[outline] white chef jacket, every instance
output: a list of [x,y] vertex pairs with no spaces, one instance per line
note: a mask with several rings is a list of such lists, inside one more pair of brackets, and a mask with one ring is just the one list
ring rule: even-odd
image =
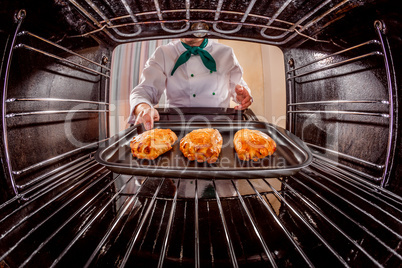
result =
[[166,89],[166,107],[229,107],[231,97],[236,102],[235,86],[239,84],[245,87],[251,96],[250,90],[242,77],[243,71],[231,47],[209,40],[207,45],[204,49],[209,52],[216,62],[216,72],[212,72],[205,67],[199,55],[192,55],[188,61],[178,67],[173,75],[170,74],[179,56],[186,50],[179,39],[168,44],[158,47],[146,64],[140,79],[140,83],[130,92],[130,116],[128,120],[129,123],[134,123],[135,119],[133,113],[135,106],[141,103],[146,103],[152,106],[157,104],[163,93]]

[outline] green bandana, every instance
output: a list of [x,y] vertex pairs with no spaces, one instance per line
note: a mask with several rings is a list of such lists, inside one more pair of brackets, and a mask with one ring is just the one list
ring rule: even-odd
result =
[[177,68],[181,65],[188,61],[190,59],[191,55],[200,55],[201,59],[204,64],[206,68],[208,68],[211,72],[214,71],[216,72],[216,63],[212,56],[208,52],[204,50],[208,42],[208,39],[205,39],[199,47],[192,47],[182,42],[183,46],[188,50],[181,54],[176,62],[174,67],[171,73],[171,75],[173,75]]

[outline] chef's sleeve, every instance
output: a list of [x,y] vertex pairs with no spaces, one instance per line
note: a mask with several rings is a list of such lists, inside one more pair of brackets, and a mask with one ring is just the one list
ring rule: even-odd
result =
[[137,86],[132,89],[130,95],[130,115],[128,119],[128,123],[134,123],[135,119],[134,110],[137,105],[141,103],[146,103],[152,107],[158,103],[165,89],[166,81],[166,74],[163,68],[164,64],[164,57],[162,49],[157,48],[152,56],[148,59],[141,75],[140,82]]
[[237,100],[237,95],[235,89],[236,85],[239,84],[245,88],[249,93],[249,94],[252,99],[251,91],[246,82],[244,81],[243,76],[243,70],[236,57],[232,48],[232,53],[233,63],[232,67],[229,73],[230,79],[229,83],[230,91],[231,96],[234,102],[239,103]]

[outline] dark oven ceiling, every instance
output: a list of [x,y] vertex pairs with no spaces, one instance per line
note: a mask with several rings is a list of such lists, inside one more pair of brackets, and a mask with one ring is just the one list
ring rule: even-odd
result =
[[[307,42],[324,43],[331,43],[343,42],[347,35],[353,36],[354,41],[360,35],[374,34],[373,27],[374,20],[381,19],[381,9],[391,8],[388,0],[377,1],[339,0],[313,0],[231,1],[216,0],[212,1],[192,1],[188,0],[176,1],[108,0],[46,0],[42,1],[13,1],[1,4],[3,10],[12,8],[16,10],[25,9],[27,14],[23,28],[55,41],[66,39],[76,40],[91,37],[105,42],[114,46],[123,43],[152,39],[177,38],[199,34],[205,34],[210,38],[230,39],[251,41],[274,45],[282,48],[297,47]],[[1,21],[9,24],[11,19],[4,16]],[[368,40],[366,36],[360,39]]]
[[280,46],[287,46],[309,40],[316,40],[319,33],[338,19],[345,16],[345,13],[359,5],[359,1],[339,0],[326,0],[300,1],[296,0],[262,1],[253,0],[249,1],[192,1],[188,0],[182,1],[140,1],[128,0],[110,1],[88,0],[70,0],[68,6],[77,10],[80,14],[92,23],[81,29],[81,36],[93,34],[98,32],[117,43],[158,38],[176,38],[195,34],[206,34],[212,38],[222,38],[255,41]]

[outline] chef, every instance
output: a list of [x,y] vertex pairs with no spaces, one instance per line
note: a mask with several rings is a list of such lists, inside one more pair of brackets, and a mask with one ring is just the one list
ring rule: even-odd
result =
[[166,89],[166,107],[229,107],[231,98],[238,104],[234,108],[240,110],[245,109],[251,105],[252,101],[250,90],[242,77],[243,72],[231,47],[203,38],[183,38],[158,47],[145,65],[139,84],[130,93],[130,116],[127,122],[137,124],[143,123],[147,130],[153,128],[153,122],[159,120],[159,113],[152,107],[157,104]]

